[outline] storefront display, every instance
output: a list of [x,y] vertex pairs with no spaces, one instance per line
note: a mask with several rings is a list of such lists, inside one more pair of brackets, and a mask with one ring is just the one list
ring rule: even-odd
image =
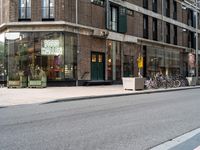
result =
[[156,75],[156,73],[161,73],[164,75],[173,76],[177,74],[181,74],[181,73],[183,69],[183,52],[182,54],[180,50],[167,49],[166,47],[165,49],[163,48],[147,47],[147,63],[146,61],[147,69],[147,76],[148,76],[152,77]]
[[108,80],[117,80],[117,81],[121,80],[121,53],[120,42],[114,41],[107,41],[108,45],[107,54],[107,68]]
[[[36,32],[34,33],[16,33],[14,38],[10,39],[12,33],[7,33],[6,40],[6,45],[8,56],[8,80],[17,77],[18,72],[23,72],[24,76],[29,77],[33,80],[37,75],[37,70],[42,70],[45,72],[48,81],[63,81],[67,78],[71,78],[71,79],[75,78],[75,73],[74,69],[76,64],[76,43],[74,42],[76,38],[75,35],[70,34],[61,32]],[[69,43],[64,43],[67,41]],[[70,40],[67,39],[72,39]]]

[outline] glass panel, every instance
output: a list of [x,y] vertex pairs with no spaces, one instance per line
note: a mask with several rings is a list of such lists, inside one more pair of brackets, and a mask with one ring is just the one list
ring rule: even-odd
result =
[[77,58],[77,39],[76,35],[67,33],[65,36],[65,78],[69,78],[74,79],[76,78],[76,74]]
[[160,49],[152,48],[148,47],[147,54],[147,74],[153,77],[157,72],[161,72],[165,75],[172,76],[178,74],[180,74],[180,59],[181,55],[180,51],[178,51],[167,49]]
[[0,34],[0,84],[1,86],[1,81],[5,81],[6,80],[5,76],[6,78],[6,68],[5,64],[6,60],[5,57],[4,42],[5,39],[4,34]]
[[97,62],[96,58],[96,54],[92,54],[92,62]]
[[55,3],[54,5],[54,0],[43,0],[42,3],[42,17],[47,19],[54,18],[54,7]]
[[112,7],[111,6],[112,12],[112,17],[111,15],[112,21],[111,20],[112,24],[112,30],[117,31],[117,24],[118,22],[117,21],[118,17],[117,12],[118,14],[117,9],[118,8]]
[[108,64],[107,68],[108,80],[121,80],[121,57],[120,42],[112,41],[108,41],[108,45],[107,58],[107,66]]
[[[20,76],[27,76],[28,72],[28,48],[32,46],[30,41],[31,41],[30,37],[28,33],[24,34],[17,34],[7,33],[6,36],[6,46],[8,50],[8,74],[9,80],[19,80]],[[15,38],[14,40],[14,35],[16,35]],[[8,35],[11,34],[11,36]]]
[[112,66],[113,68],[112,63],[112,58],[113,60],[112,55],[112,41],[108,41],[108,45],[107,58],[107,72],[108,80],[112,80]]
[[20,0],[20,7],[26,7],[26,0]]
[[19,18],[22,19],[30,19],[31,17],[31,0],[20,0],[19,13]]
[[[41,40],[41,56],[42,59],[41,64],[43,69],[47,72],[47,76],[49,80],[63,80],[64,78],[64,35],[61,33],[42,33],[44,34],[40,34],[40,37],[38,37],[42,39],[38,41],[40,42]],[[38,59],[40,59],[39,57]]]
[[50,0],[50,5],[49,3],[50,7],[54,7],[54,0]]
[[54,0],[50,0],[50,5],[49,3],[50,7],[50,18],[54,18],[54,7],[55,3],[54,5]]
[[[38,77],[38,71],[43,70],[46,74],[48,80],[63,80],[66,78],[76,78],[77,61],[77,38],[75,35],[67,33],[64,38],[64,34],[60,32],[43,32],[41,33],[38,32],[34,33],[6,33],[6,46],[8,50],[8,63],[9,69],[8,67],[9,78],[15,79],[19,78],[19,74],[23,74],[25,77],[29,76],[34,79]],[[64,51],[64,40],[65,38],[65,50],[65,54]],[[65,61],[64,59],[65,56]]]
[[31,7],[31,0],[27,0],[27,7]]
[[126,55],[124,55],[123,62],[123,67],[124,75],[122,76],[127,77],[133,77],[134,75],[134,56]]
[[99,54],[98,57],[98,62],[101,63],[104,61],[102,60],[103,58],[101,54]]

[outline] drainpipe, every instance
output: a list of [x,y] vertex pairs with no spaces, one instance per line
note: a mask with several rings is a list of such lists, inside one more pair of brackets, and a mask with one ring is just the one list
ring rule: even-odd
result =
[[162,41],[164,44],[164,0],[162,0]]
[[2,0],[0,1],[1,11],[1,12],[0,25],[3,24],[3,8],[2,4],[3,6]]
[[78,0],[76,0],[76,24],[78,24]]
[[198,8],[197,3],[198,5],[198,1],[196,0],[195,6],[196,18],[195,16],[196,20],[196,77],[198,81],[198,9],[197,11]]
[[[78,86],[78,81],[79,67],[79,60],[80,50],[79,52],[80,48],[79,50],[80,45],[78,44],[80,44],[79,39],[79,30],[78,28],[77,39],[77,51],[76,56],[77,54],[76,59],[77,63],[76,68],[76,76],[75,74],[76,78],[76,86]],[[78,0],[75,1],[76,5],[75,3],[76,7],[76,17],[75,20],[76,18],[75,23],[78,24]]]

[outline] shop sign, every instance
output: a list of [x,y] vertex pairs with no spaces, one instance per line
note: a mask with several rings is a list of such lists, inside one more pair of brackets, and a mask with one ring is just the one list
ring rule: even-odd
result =
[[143,58],[140,54],[137,60],[138,64],[138,68],[143,68]]
[[42,45],[44,46],[41,48],[41,55],[63,55],[63,49],[64,48],[60,47],[59,40],[44,40]]

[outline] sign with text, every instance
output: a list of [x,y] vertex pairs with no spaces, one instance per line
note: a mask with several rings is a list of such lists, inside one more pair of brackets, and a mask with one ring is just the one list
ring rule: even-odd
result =
[[63,55],[63,49],[64,48],[60,47],[60,41],[58,40],[43,40],[42,43],[41,51],[41,55]]

